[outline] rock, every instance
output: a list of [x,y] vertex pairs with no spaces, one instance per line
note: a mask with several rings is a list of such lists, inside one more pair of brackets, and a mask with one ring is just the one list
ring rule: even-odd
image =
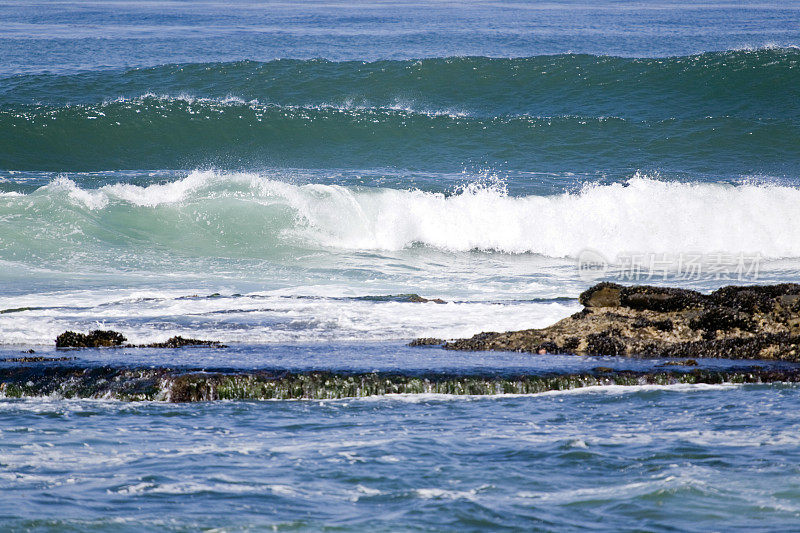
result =
[[189,346],[204,346],[227,347],[220,342],[187,338],[175,336],[163,342],[139,345],[123,344],[127,339],[121,334],[112,330],[96,330],[86,334],[78,333],[71,331],[66,331],[56,338],[56,348],[86,348],[109,347],[144,348],[179,348]]
[[584,292],[579,297],[579,302],[586,307],[619,307],[621,304],[621,292],[623,287],[617,284],[608,282],[604,282],[598,284]]
[[56,358],[49,357],[35,356],[33,357],[24,357],[8,358],[0,359],[0,361],[4,362],[25,363],[50,362],[57,362],[70,361],[76,359],[75,357],[54,357]]
[[120,346],[127,339],[121,334],[112,330],[94,330],[88,334],[84,334],[71,331],[66,331],[58,336],[55,341],[57,348],[91,348]]
[[699,292],[683,289],[646,286],[634,286],[621,288],[620,306],[637,310],[648,310],[660,312],[681,311],[697,306],[705,297]]
[[419,338],[410,342],[407,346],[441,346],[445,341],[441,339],[435,338]]
[[[586,338],[586,353],[589,355],[611,355],[613,356],[625,354],[625,342],[612,330],[598,333],[591,333]],[[553,352],[557,354],[558,350]]]
[[439,298],[429,299],[421,296],[415,293],[406,293],[402,294],[371,296],[364,296],[352,298],[356,300],[361,300],[381,302],[392,302],[415,303],[429,303],[446,304],[447,302]]
[[180,348],[190,346],[210,346],[222,348],[223,347],[227,347],[219,341],[213,341],[188,338],[184,338],[180,336],[174,336],[163,342],[151,343],[149,344],[132,346],[130,347],[145,348],[171,348],[169,349]]
[[438,298],[430,299],[425,298],[420,296],[416,294],[411,294],[407,295],[400,295],[406,297],[407,302],[418,303],[428,303],[430,302],[439,304],[443,304],[447,303],[443,300]]
[[546,328],[504,332],[484,332],[467,339],[460,339],[444,343],[443,348],[453,350],[493,350],[556,354],[607,355],[679,359],[706,357],[800,361],[800,284],[785,284],[762,286],[734,286],[724,287],[708,295],[686,289],[643,286],[627,287],[608,282],[598,284],[581,294],[579,300],[586,308]]
[[135,401],[148,400],[177,402],[231,400],[306,399],[322,400],[390,394],[434,394],[467,395],[530,394],[552,391],[611,385],[625,386],[649,384],[665,385],[681,383],[694,384],[800,382],[800,368],[793,365],[774,365],[770,368],[760,368],[753,365],[720,369],[685,368],[655,369],[643,371],[617,370],[607,367],[596,367],[590,371],[534,373],[527,374],[499,375],[493,372],[360,372],[261,370],[218,371],[205,369],[155,367],[151,366],[90,366],[66,363],[47,365],[0,365],[0,395],[7,398],[41,396],[69,398],[97,398]]
[[657,366],[663,367],[670,366],[698,366],[698,362],[693,359],[686,359],[688,360],[678,361],[673,360],[667,361]]

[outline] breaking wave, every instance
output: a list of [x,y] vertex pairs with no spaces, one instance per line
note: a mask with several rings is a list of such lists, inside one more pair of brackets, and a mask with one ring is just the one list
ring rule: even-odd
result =
[[122,183],[83,189],[64,176],[29,194],[0,197],[0,213],[6,229],[0,237],[1,258],[10,260],[29,251],[66,253],[68,249],[95,243],[124,249],[148,245],[218,255],[257,255],[275,247],[357,250],[397,250],[420,245],[453,252],[478,250],[512,254],[537,254],[553,257],[574,257],[587,248],[612,257],[622,253],[757,253],[766,258],[800,257],[800,188],[752,183],[739,185],[661,181],[638,174],[624,183],[588,185],[577,191],[547,196],[510,196],[501,185],[472,184],[449,194],[387,188],[364,188],[314,183],[297,185],[256,173],[225,173],[197,170],[180,180],[143,186]]

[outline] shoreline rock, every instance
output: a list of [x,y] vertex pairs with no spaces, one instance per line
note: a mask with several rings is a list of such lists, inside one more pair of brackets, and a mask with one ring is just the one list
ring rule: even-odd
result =
[[800,283],[757,286],[726,286],[706,295],[693,290],[647,286],[626,286],[605,282],[594,286],[580,295],[579,302],[585,306],[583,310],[546,328],[504,332],[484,332],[467,339],[460,339],[444,343],[444,349],[479,351],[492,350],[555,354],[596,355],[680,359],[711,357],[735,359],[758,359],[800,361]]

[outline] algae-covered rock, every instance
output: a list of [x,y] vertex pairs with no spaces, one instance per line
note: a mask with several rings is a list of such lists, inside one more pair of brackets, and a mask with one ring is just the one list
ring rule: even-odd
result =
[[111,330],[94,330],[87,334],[84,334],[71,331],[65,331],[56,338],[55,343],[57,348],[94,348],[120,346],[127,340],[124,336],[118,332]]
[[113,398],[118,400],[188,402],[224,400],[311,399],[317,400],[392,394],[431,394],[478,395],[527,394],[592,386],[692,383],[759,383],[800,381],[800,367],[768,368],[754,366],[716,370],[697,368],[690,371],[675,369],[656,369],[648,371],[616,370],[610,367],[596,367],[587,372],[504,375],[472,373],[447,373],[407,374],[396,372],[378,372],[356,373],[321,371],[296,372],[259,370],[232,372],[212,372],[196,370],[178,370],[161,367],[125,367],[39,364],[0,368],[0,396],[13,397]]
[[225,347],[220,341],[203,340],[190,338],[184,338],[180,336],[174,336],[163,342],[151,343],[143,345],[139,345],[136,347],[151,348],[180,348],[190,346],[202,346]]
[[454,350],[498,350],[556,354],[611,355],[638,357],[688,358],[707,357],[800,361],[800,284],[724,287],[707,295],[687,289],[646,286],[626,286],[605,282],[594,286],[580,295],[579,301],[585,306],[583,310],[546,328],[499,333],[486,331],[470,338],[445,343],[443,348]]
[[190,346],[208,346],[221,348],[226,346],[219,341],[184,338],[180,336],[174,336],[165,341],[139,345],[123,344],[127,339],[121,333],[111,330],[94,330],[87,334],[70,331],[66,331],[58,336],[55,341],[57,348],[87,348],[110,347],[145,348],[180,348]]

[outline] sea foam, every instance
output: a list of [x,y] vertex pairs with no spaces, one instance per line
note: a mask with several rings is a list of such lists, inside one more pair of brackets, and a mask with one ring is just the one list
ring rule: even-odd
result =
[[[746,183],[740,185],[665,181],[637,175],[623,183],[584,186],[581,190],[546,196],[510,196],[502,186],[471,184],[449,195],[413,189],[361,188],[315,183],[299,185],[254,173],[224,173],[198,170],[179,180],[146,186],[118,184],[83,190],[65,176],[27,196],[0,198],[0,213],[16,202],[28,202],[38,196],[55,196],[88,211],[136,208],[137,217],[166,217],[165,210],[186,210],[189,205],[193,213],[214,212],[220,234],[235,233],[244,246],[262,247],[265,235],[317,247],[350,250],[399,250],[419,244],[448,251],[480,250],[513,254],[536,254],[560,258],[575,257],[588,248],[612,258],[624,253],[746,253],[768,258],[800,257],[800,189],[786,185]],[[265,217],[248,228],[240,217],[226,221],[213,206],[232,199],[250,210],[290,213],[291,217]]]

